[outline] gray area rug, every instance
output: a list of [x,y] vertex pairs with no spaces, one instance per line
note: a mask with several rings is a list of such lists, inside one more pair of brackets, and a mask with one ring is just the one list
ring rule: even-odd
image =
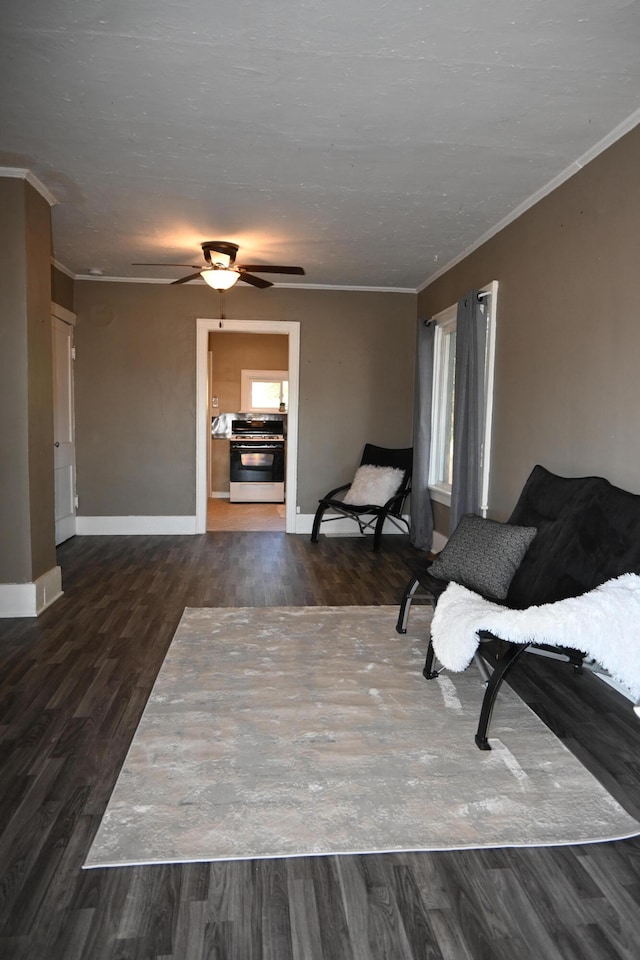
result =
[[638,835],[640,824],[630,817],[515,694],[503,687],[490,728],[492,752],[479,752],[474,741],[483,689],[476,667],[428,682],[421,676],[431,611],[415,607],[409,636],[395,633],[397,607],[187,608],[150,696],[85,867],[343,853],[583,843]]

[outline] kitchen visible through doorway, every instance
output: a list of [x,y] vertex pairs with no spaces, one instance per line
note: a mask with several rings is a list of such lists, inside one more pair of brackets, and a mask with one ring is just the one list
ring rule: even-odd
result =
[[285,532],[285,505],[281,503],[230,503],[227,499],[217,498],[209,498],[207,513],[207,532],[238,531],[266,531]]

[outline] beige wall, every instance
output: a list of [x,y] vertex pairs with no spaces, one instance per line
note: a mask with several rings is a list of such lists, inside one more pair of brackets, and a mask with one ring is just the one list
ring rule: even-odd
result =
[[2,479],[2,496],[0,500],[0,583],[31,583],[55,566],[51,328],[50,315],[50,211],[48,203],[23,179],[0,179],[0,246],[0,327],[2,338],[0,357],[0,455]]
[[28,402],[26,300],[26,250],[24,240],[24,184],[17,180],[0,179],[0,207],[2,211],[0,273],[0,295],[2,306],[0,313],[3,349],[0,353],[0,416],[3,420],[0,435],[0,448],[2,475],[2,497],[0,501],[0,529],[1,533],[0,566],[0,582],[17,583],[31,581],[30,525],[28,489]]
[[72,312],[74,309],[74,282],[72,278],[55,267],[51,265],[51,298],[53,302]]
[[[86,516],[157,515],[193,515],[195,511],[195,413],[196,318],[219,317],[219,297],[203,284],[181,286],[80,281],[75,284],[76,340],[76,405],[79,514]],[[300,321],[301,335],[299,427],[298,500],[302,513],[314,512],[318,500],[331,486],[351,477],[366,441],[402,447],[411,443],[416,300],[414,295],[278,289],[261,290],[236,288],[225,297],[225,314],[234,319]]]
[[[212,371],[211,396],[217,396],[219,403],[217,410],[211,409],[210,414],[241,412],[241,373],[243,369],[264,370],[288,370],[288,335],[221,332],[209,335],[209,347],[212,357]],[[218,493],[229,492],[229,441],[215,438],[211,443],[211,491]]]
[[537,461],[560,475],[598,474],[629,490],[640,493],[640,442],[637,435],[640,404],[640,311],[637,290],[640,208],[640,126],[615,144],[542,201],[425,289],[419,296],[419,315],[428,316],[457,301],[466,291],[495,279],[499,281],[494,427],[490,512],[499,519],[507,517],[527,476]]
[[37,192],[27,185],[26,194],[27,303],[28,349],[29,445],[29,490],[31,525],[32,579],[36,579],[56,566],[55,534],[53,387],[50,260],[51,256],[51,220],[49,203]]

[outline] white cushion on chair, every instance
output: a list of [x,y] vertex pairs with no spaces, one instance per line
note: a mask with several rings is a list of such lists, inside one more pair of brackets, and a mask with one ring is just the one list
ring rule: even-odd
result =
[[362,506],[367,505],[383,506],[398,490],[404,477],[405,472],[402,468],[388,467],[367,464],[360,466],[357,470],[350,488],[342,499],[345,504]]

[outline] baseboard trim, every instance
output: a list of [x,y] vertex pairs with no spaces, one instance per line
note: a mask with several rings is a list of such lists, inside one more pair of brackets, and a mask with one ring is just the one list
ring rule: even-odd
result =
[[[195,516],[76,516],[76,534],[86,536],[114,535],[193,535],[197,533]],[[360,535],[357,524],[347,518],[340,518],[326,525],[328,535],[339,536]],[[296,514],[295,534],[311,534],[315,514]],[[394,525],[391,521],[386,521],[384,535],[407,533]],[[434,551],[443,547],[447,539],[442,537],[442,545],[436,548],[436,540],[440,535],[434,534]]]
[[76,535],[92,536],[111,535],[195,535],[196,531],[196,516],[76,516]]
[[448,541],[448,537],[441,534],[434,530],[431,552],[438,553],[442,551]]
[[[320,534],[326,536],[361,536],[357,523],[344,516],[321,526]],[[315,514],[296,514],[295,534],[311,534]],[[384,535],[393,534],[407,535],[407,531],[397,527],[393,522],[387,520],[383,531]],[[408,523],[409,517],[405,517]]]
[[22,584],[0,584],[0,618],[36,617],[59,598],[63,594],[61,568],[56,566],[44,574],[35,581]]

